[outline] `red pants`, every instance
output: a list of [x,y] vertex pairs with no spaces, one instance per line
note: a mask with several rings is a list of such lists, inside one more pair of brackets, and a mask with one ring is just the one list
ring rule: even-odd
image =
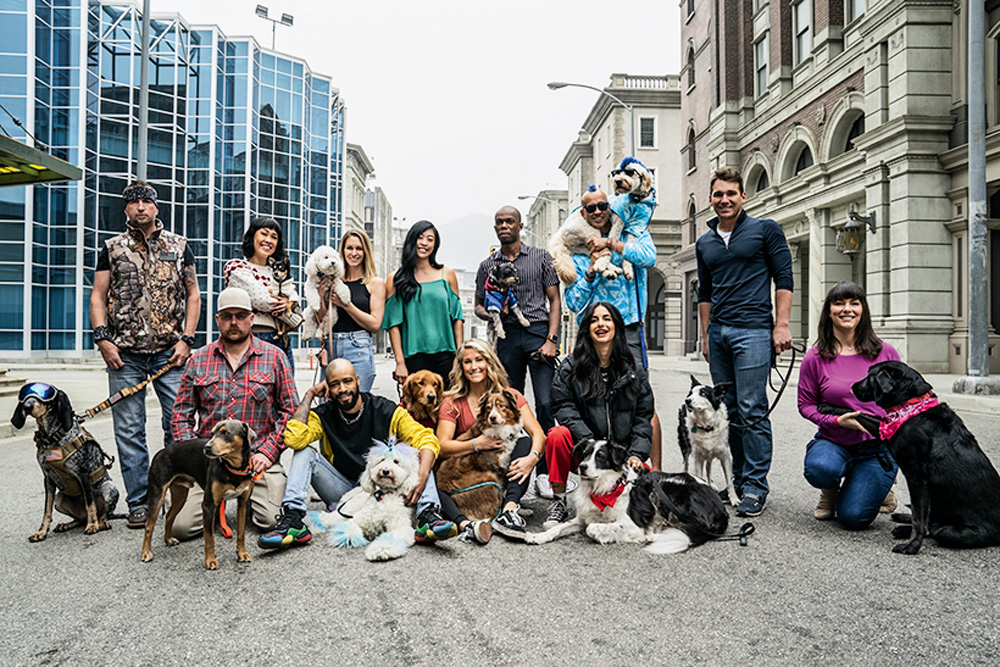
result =
[[577,471],[578,462],[574,454],[574,443],[570,431],[565,426],[556,426],[548,431],[545,443],[546,460],[548,468],[550,484],[565,484],[568,478],[569,471]]

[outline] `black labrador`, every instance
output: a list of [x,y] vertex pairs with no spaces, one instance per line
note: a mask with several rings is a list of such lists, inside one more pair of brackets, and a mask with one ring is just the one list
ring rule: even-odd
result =
[[[906,478],[911,499],[912,525],[899,526],[893,530],[893,537],[910,540],[893,548],[896,553],[917,554],[925,536],[930,536],[943,546],[954,548],[974,548],[1000,545],[1000,475],[956,413],[947,404],[941,403],[909,417],[885,442]],[[886,361],[871,366],[867,377],[852,385],[852,392],[861,401],[873,401],[889,413],[911,400],[927,395],[933,389],[916,370],[899,361]],[[894,520],[905,522],[910,518],[905,515],[893,515]]]

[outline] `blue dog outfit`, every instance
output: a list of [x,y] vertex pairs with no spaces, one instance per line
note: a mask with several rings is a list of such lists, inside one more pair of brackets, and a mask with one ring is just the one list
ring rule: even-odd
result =
[[508,287],[499,287],[492,282],[492,276],[487,276],[484,292],[484,304],[487,312],[500,312],[505,305],[512,309],[518,306],[517,298],[513,290]]

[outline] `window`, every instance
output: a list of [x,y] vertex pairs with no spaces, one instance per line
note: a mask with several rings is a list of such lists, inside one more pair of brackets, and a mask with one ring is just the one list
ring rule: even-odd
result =
[[767,92],[768,84],[768,65],[769,59],[768,36],[766,35],[754,45],[755,96],[759,97]]
[[687,84],[689,88],[695,85],[695,53],[693,47],[689,47],[687,58]]
[[610,124],[606,127],[606,157],[610,157],[612,150],[613,143],[612,140],[612,128]]
[[688,243],[693,245],[697,240],[697,232],[696,209],[696,205],[692,202],[689,206],[688,214],[689,232]]
[[797,175],[801,172],[814,164],[812,153],[809,147],[805,146],[799,154],[794,169],[793,175]]
[[769,179],[766,169],[761,169],[760,173],[756,181],[754,188],[754,195],[766,189],[770,186]]
[[799,64],[809,56],[811,51],[811,0],[801,0],[798,4],[794,5],[793,10],[794,45],[794,64]]
[[689,129],[687,145],[688,151],[688,169],[690,170],[695,169],[697,164],[696,159],[696,138],[694,128]]
[[866,0],[845,0],[845,17],[848,24],[852,22],[866,12]]
[[639,120],[640,125],[639,129],[640,133],[640,138],[639,147],[655,149],[657,147],[656,126],[656,117],[641,117]]
[[855,120],[849,129],[844,150],[845,152],[854,149],[854,140],[865,132],[864,114],[862,114]]

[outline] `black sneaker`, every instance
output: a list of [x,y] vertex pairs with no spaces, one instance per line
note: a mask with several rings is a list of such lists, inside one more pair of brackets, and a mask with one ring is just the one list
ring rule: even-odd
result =
[[417,519],[417,527],[415,531],[415,542],[424,543],[443,540],[455,537],[458,533],[458,528],[455,523],[445,520],[441,515],[437,506],[431,505],[424,510]]
[[277,524],[273,530],[258,536],[258,547],[265,549],[275,549],[307,543],[311,540],[312,534],[304,523],[305,512],[283,506],[277,518]]
[[546,520],[543,524],[543,528],[547,530],[560,523],[567,521],[569,517],[569,513],[564,499],[556,498],[550,504]]
[[143,529],[145,528],[148,516],[148,511],[146,507],[138,507],[130,510],[127,519],[126,527],[133,529]]
[[743,495],[740,503],[736,508],[736,515],[739,517],[755,517],[760,515],[764,511],[765,503],[764,499],[752,494],[747,493]]
[[493,523],[493,530],[506,537],[514,539],[523,540],[526,532],[526,523],[516,509],[504,511]]

